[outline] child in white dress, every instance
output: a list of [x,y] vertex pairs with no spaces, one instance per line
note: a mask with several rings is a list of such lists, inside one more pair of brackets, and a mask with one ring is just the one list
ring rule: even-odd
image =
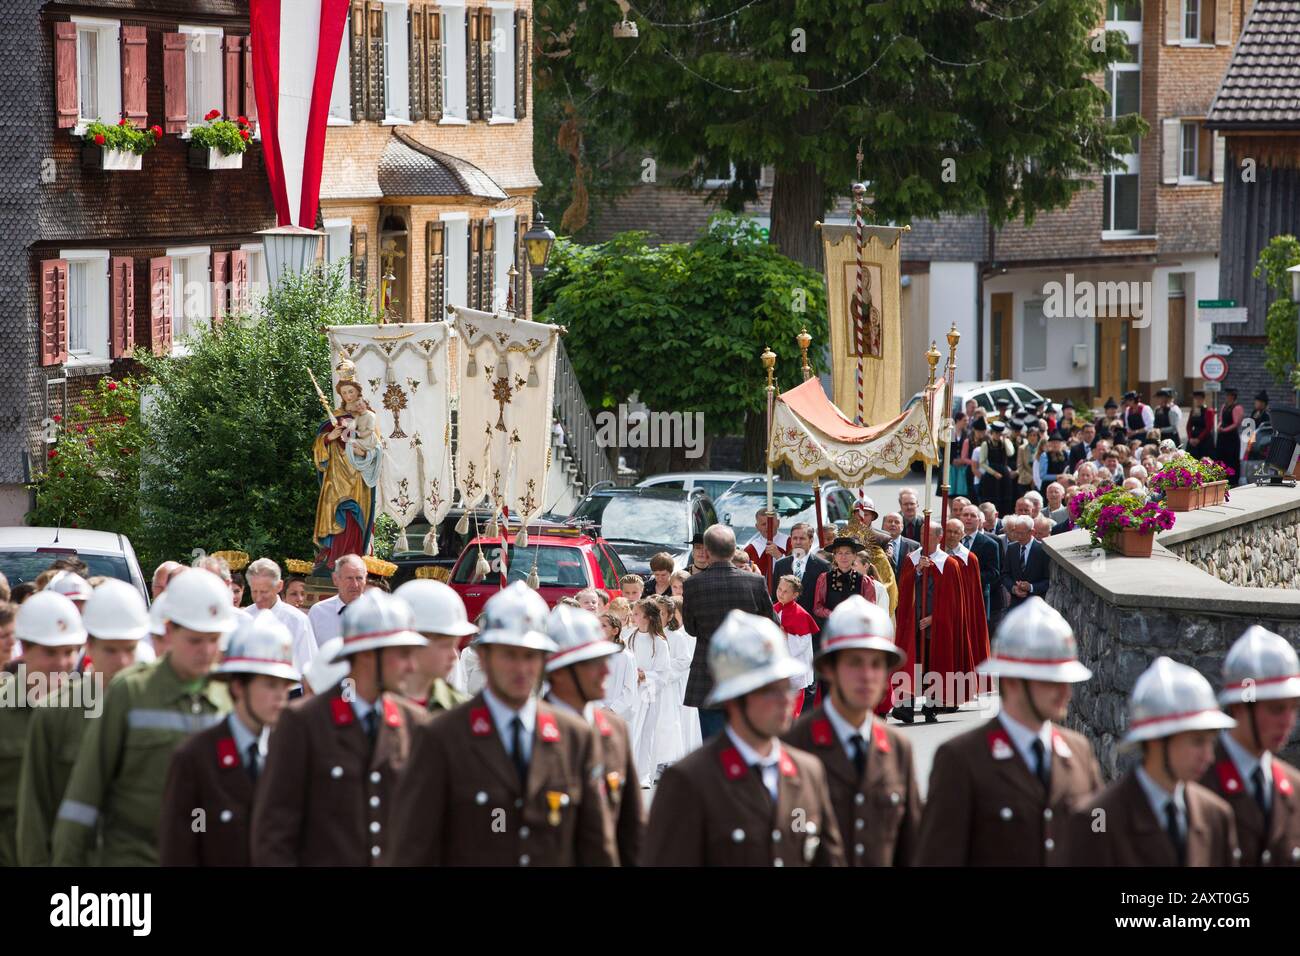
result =
[[614,614],[606,612],[599,617],[605,637],[623,648],[621,652],[608,658],[609,673],[605,686],[605,696],[602,706],[621,718],[631,727],[636,717],[639,698],[635,658],[626,648],[619,636],[620,622]]
[[660,708],[668,695],[667,688],[671,681],[672,654],[662,627],[659,609],[653,600],[641,600],[632,608],[631,620],[634,630],[628,641],[628,648],[635,657],[639,690],[638,706],[631,732],[634,760],[643,787],[652,787],[655,775],[657,746],[656,742]]
[[666,631],[670,644],[681,651],[674,650],[674,662],[675,676],[673,698],[680,705],[681,756],[685,756],[702,745],[698,709],[684,705],[685,690],[696,647],[696,638],[685,631],[682,621],[682,597],[671,597],[672,607]]
[[694,643],[680,628],[680,622],[675,619],[676,609],[672,598],[666,595],[657,595],[652,598],[658,606],[671,656],[671,665],[669,679],[663,690],[656,740],[656,780],[666,766],[675,762],[685,755],[683,740],[682,717],[685,679],[689,672]]

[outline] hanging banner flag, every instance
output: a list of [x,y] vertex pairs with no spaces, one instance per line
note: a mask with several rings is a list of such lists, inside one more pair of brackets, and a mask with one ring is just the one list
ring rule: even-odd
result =
[[526,524],[545,509],[544,495],[549,465],[558,327],[455,306],[459,398],[456,482],[467,510],[487,499],[496,511],[508,508],[510,516]]
[[[858,232],[853,225],[821,224],[830,340],[833,404],[855,420],[860,416],[863,424],[891,421],[900,413],[902,401],[902,334],[900,304],[900,256],[899,237],[908,227],[869,225],[862,226],[862,247],[859,253]],[[859,254],[863,265],[860,284],[858,264]],[[860,294],[863,308],[856,307]],[[859,369],[862,393],[859,397]]]
[[336,67],[348,18],[349,0],[250,0],[250,11],[253,78],[267,174],[280,226],[295,225],[314,230],[316,224],[328,114]]
[[[403,531],[422,513],[434,531],[422,544],[426,553],[436,553],[436,527],[451,507],[453,484],[449,418],[451,373],[448,346],[451,330],[447,323],[328,326],[334,366],[342,356],[355,364],[355,377],[370,408],[377,414],[383,449],[377,491],[376,512],[391,516]],[[398,541],[399,550],[418,550],[422,543]]]

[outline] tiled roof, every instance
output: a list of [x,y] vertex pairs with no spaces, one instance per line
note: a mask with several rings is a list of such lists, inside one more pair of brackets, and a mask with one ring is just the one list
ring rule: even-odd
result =
[[1208,114],[1207,125],[1222,128],[1300,128],[1300,0],[1256,0],[1245,25],[1225,75]]
[[378,177],[380,188],[385,196],[470,196],[497,201],[508,198],[501,187],[479,168],[460,158],[433,149],[420,143],[404,131],[397,130],[392,141],[385,149],[379,162]]

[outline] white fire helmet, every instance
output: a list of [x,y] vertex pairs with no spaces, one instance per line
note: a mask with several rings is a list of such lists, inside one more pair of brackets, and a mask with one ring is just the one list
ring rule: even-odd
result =
[[92,589],[88,581],[79,574],[65,570],[60,570],[50,578],[45,589],[58,593],[74,601],[85,601],[89,599],[92,593]]
[[836,606],[829,617],[821,636],[821,645],[816,655],[817,660],[837,651],[852,649],[876,650],[883,651],[889,658],[888,666],[892,668],[903,663],[906,655],[894,642],[894,625],[887,612],[859,594],[854,594]]
[[85,643],[87,635],[80,613],[70,599],[60,594],[45,589],[32,595],[19,606],[15,621],[15,637],[24,644],[33,644],[48,647],[78,646]]
[[708,663],[715,685],[705,704],[711,707],[742,696],[767,685],[805,674],[804,664],[789,655],[784,632],[772,621],[734,608],[712,635],[708,650]]
[[461,637],[477,633],[477,627],[468,621],[463,601],[455,590],[441,581],[422,579],[413,579],[398,587],[394,594],[408,603],[414,615],[416,630],[425,634],[435,634]]
[[171,578],[165,592],[166,604],[163,614],[164,618],[179,626],[201,633],[216,633],[227,635],[237,627],[239,616],[233,604],[230,586],[217,575],[203,569],[188,568]]
[[147,636],[150,630],[150,621],[143,597],[137,589],[122,581],[109,578],[93,590],[83,609],[84,624],[91,637],[103,640],[139,640]]
[[224,658],[214,671],[214,676],[243,674],[248,675],[262,675],[284,679],[296,683],[301,680],[301,675],[293,662],[293,638],[285,625],[269,613],[263,613],[254,618],[243,616],[235,630],[231,634],[227,652]]
[[1223,664],[1223,688],[1218,696],[1219,704],[1225,707],[1231,704],[1262,701],[1300,698],[1300,661],[1295,650],[1284,638],[1258,625],[1251,625],[1230,648]]
[[1061,614],[1036,595],[1030,597],[1005,615],[996,632],[991,655],[976,668],[978,673],[1054,683],[1078,683],[1090,679],[1093,673],[1077,660],[1077,646],[1071,627]]
[[1145,741],[1169,737],[1183,732],[1234,728],[1236,721],[1220,710],[1211,685],[1197,670],[1161,655],[1136,680],[1129,702],[1129,729],[1122,745],[1127,748]]
[[410,606],[402,599],[378,589],[370,589],[346,607],[342,615],[342,645],[333,657],[336,661],[364,651],[403,646],[426,647],[429,642],[416,631],[414,616]]
[[490,645],[507,645],[551,653],[557,649],[556,644],[546,633],[546,619],[549,612],[546,602],[538,593],[521,581],[516,581],[491,597],[484,606],[481,631],[473,641],[473,646]]
[[548,657],[545,667],[546,674],[577,663],[618,654],[622,648],[605,637],[599,621],[593,613],[582,609],[560,604],[552,610],[547,620],[547,633],[558,649]]

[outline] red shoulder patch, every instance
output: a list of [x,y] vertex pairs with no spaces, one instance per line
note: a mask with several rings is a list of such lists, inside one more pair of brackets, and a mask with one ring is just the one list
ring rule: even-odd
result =
[[603,711],[597,707],[594,711],[595,724],[599,732],[603,737],[607,737],[611,736],[613,732],[612,727]]
[[333,721],[336,726],[346,726],[355,722],[355,713],[350,703],[341,697],[337,697],[331,700],[331,712]]
[[1234,762],[1231,758],[1226,758],[1215,764],[1215,770],[1222,788],[1227,794],[1236,794],[1244,791],[1244,786]]
[[831,724],[829,720],[825,718],[820,718],[812,722],[811,731],[814,744],[821,747],[828,747],[832,745],[834,736]]
[[402,723],[402,717],[400,709],[394,700],[385,697],[383,702],[384,704],[384,720],[387,725],[391,727],[400,727]]
[[550,743],[554,743],[560,741],[560,733],[557,723],[553,714],[545,712],[539,711],[537,715],[538,725],[538,734],[543,741]]
[[782,776],[793,778],[798,776],[797,766],[786,750],[782,749],[779,758],[779,768]]
[[1272,763],[1274,782],[1279,793],[1285,796],[1291,796],[1294,788],[1290,779],[1285,773],[1278,759],[1274,756]]
[[470,709],[469,715],[471,732],[476,736],[486,736],[492,733],[492,722],[489,708],[485,706]]
[[1003,760],[1012,758],[1015,752],[1009,737],[1005,729],[1000,727],[989,731],[987,737],[990,752],[995,760]]
[[736,748],[731,747],[721,752],[720,757],[724,772],[729,779],[736,780],[743,778],[746,773],[746,764]]
[[216,748],[219,768],[230,769],[239,765],[240,761],[235,740],[231,737],[225,737],[218,740]]
[[885,726],[878,721],[873,721],[873,733],[874,743],[877,750],[883,753],[889,753],[891,750],[891,746]]

